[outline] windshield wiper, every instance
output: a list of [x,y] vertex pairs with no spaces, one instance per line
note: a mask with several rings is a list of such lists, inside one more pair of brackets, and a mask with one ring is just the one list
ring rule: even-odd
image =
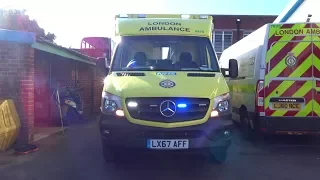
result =
[[189,71],[198,70],[202,70],[199,68],[182,68],[180,69],[184,71],[188,71],[191,70]]
[[204,67],[200,67],[201,70],[207,72],[219,72],[219,70],[214,70],[211,68]]
[[209,72],[220,72],[218,71],[214,71],[213,69],[209,68],[202,68],[204,67],[196,68],[183,68],[179,69],[165,68],[155,68],[152,66],[148,66],[150,67],[130,67],[132,68],[126,67],[122,68],[122,70],[127,71],[192,71]]
[[220,72],[218,71],[214,71],[213,69],[209,68],[199,67],[201,68],[181,68],[182,71],[194,71],[209,72]]
[[153,70],[155,69],[151,66],[149,67],[141,67],[127,68],[129,67],[122,68],[123,70],[128,71],[144,71]]

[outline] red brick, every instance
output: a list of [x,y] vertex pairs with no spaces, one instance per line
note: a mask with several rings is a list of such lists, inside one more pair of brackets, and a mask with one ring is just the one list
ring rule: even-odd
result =
[[[28,45],[24,45],[16,43],[11,43],[3,41],[0,41],[0,57],[1,61],[0,68],[0,79],[1,83],[0,90],[0,95],[4,97],[12,97],[15,103],[18,113],[23,125],[22,132],[32,132],[34,117],[34,86],[33,73],[34,69],[33,60],[33,49]],[[5,77],[8,79],[1,79],[1,77]],[[20,134],[19,139],[23,138]],[[22,89],[25,87],[27,89]]]
[[0,72],[6,72],[10,71],[10,68],[4,67],[0,67]]
[[34,81],[32,80],[21,80],[21,83],[24,85],[34,85]]
[[233,31],[233,39],[235,43],[237,40],[237,33],[236,28],[237,30],[236,20],[239,18],[241,21],[240,27],[241,33],[240,32],[241,37],[243,36],[242,32],[245,31],[250,31],[255,30],[268,23],[269,23],[273,22],[276,18],[278,16],[271,16],[247,15],[213,15],[214,29],[217,30],[224,30],[228,31],[229,30]]
[[34,87],[34,84],[32,83],[28,84],[24,84],[24,83],[20,85],[20,88],[30,88]]
[[9,64],[16,64],[20,63],[20,61],[15,59],[10,59],[9,62]]

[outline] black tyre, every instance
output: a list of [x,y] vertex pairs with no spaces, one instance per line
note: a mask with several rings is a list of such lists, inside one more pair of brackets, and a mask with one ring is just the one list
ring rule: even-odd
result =
[[244,139],[248,140],[252,140],[254,136],[254,130],[251,128],[249,116],[248,116],[247,112],[242,112],[240,116],[240,127],[241,133]]
[[238,121],[232,120],[234,125],[236,126],[234,127],[240,128],[240,123]]

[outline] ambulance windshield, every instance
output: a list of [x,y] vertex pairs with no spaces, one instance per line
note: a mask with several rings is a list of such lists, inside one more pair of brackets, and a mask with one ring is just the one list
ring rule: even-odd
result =
[[112,65],[112,71],[169,71],[196,71],[219,72],[216,56],[209,39],[200,37],[182,36],[162,36],[142,36],[122,37],[121,42],[116,51]]

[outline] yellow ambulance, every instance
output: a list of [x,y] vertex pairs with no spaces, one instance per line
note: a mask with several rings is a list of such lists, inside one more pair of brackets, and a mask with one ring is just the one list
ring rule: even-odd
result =
[[[113,161],[125,154],[130,153],[130,149],[139,149],[153,151],[159,151],[163,150],[176,151],[200,150],[208,155],[215,162],[223,163],[226,159],[228,149],[231,143],[231,128],[233,124],[231,118],[229,89],[218,65],[217,57],[212,44],[212,34],[213,28],[212,17],[203,15],[138,14],[116,15],[116,30],[117,44],[111,62],[107,62],[108,72],[104,82],[101,110],[100,127],[103,155],[106,161]],[[236,78],[238,66],[235,61],[230,61],[229,73]]]

